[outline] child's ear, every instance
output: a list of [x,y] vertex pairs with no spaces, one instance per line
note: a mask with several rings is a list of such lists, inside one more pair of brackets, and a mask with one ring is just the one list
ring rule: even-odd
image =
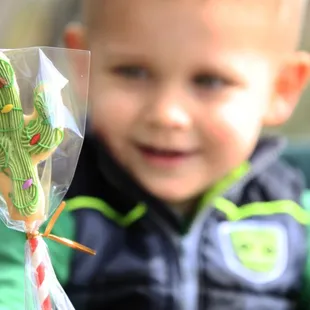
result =
[[[81,102],[85,102],[85,101],[88,96],[88,82],[89,84],[88,76],[89,78],[90,60],[89,53],[84,52],[87,48],[84,29],[82,25],[78,23],[69,23],[66,28],[63,37],[64,43],[66,48],[70,49],[67,54],[68,54],[68,63],[71,70],[71,81],[70,81],[75,93],[78,97]],[[77,51],[70,51],[72,50],[79,50]]]
[[63,37],[64,43],[66,47],[66,48],[83,50],[87,48],[85,41],[85,37],[84,28],[81,23],[71,23],[66,26]]
[[268,107],[263,120],[263,126],[277,126],[283,124],[289,119],[293,112],[307,83],[310,76],[310,55],[305,52],[296,52],[290,59],[286,61],[275,82],[274,91],[274,95],[271,102]]

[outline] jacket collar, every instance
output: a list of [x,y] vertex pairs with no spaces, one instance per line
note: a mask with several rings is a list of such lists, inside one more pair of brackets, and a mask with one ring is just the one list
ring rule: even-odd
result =
[[[132,210],[137,204],[142,202],[152,209],[177,229],[182,229],[183,223],[182,217],[173,210],[169,208],[159,199],[150,194],[131,177],[114,159],[103,142],[94,135],[89,136],[91,146],[95,151],[95,159],[97,163],[98,171],[98,192],[96,195],[104,200],[118,212],[122,214],[126,214]],[[226,194],[233,199],[234,193],[239,192],[249,180],[255,178],[256,175],[265,170],[273,163],[278,160],[278,157],[285,145],[285,140],[273,137],[269,137],[260,140],[250,159],[250,172],[238,182],[238,191],[227,188]]]

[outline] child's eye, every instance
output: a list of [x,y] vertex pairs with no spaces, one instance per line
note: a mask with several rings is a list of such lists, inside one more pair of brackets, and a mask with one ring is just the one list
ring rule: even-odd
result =
[[149,73],[146,69],[140,66],[130,65],[119,66],[113,69],[113,72],[118,75],[125,78],[130,79],[139,79],[139,80],[148,78],[150,74]]
[[200,75],[196,75],[193,80],[194,84],[200,88],[208,90],[217,90],[224,87],[228,86],[231,83],[225,79],[218,76],[205,74],[198,74]]

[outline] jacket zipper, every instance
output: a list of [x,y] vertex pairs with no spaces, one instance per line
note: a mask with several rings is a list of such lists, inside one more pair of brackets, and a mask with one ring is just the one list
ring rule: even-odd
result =
[[[161,233],[166,242],[168,248],[166,253],[163,253],[169,272],[169,282],[170,288],[173,293],[173,304],[168,306],[166,310],[183,310],[182,303],[178,297],[181,290],[181,285],[183,278],[183,274],[180,259],[181,254],[182,256],[182,250],[181,237],[177,235],[159,215],[154,211],[150,209],[150,220],[152,224],[156,226],[157,230]],[[172,264],[169,262],[174,262]]]

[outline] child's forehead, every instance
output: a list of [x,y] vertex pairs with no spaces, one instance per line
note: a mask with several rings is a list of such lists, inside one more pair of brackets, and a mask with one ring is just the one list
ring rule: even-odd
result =
[[[84,9],[88,15],[89,13],[88,20],[93,21],[95,17],[99,17],[106,14],[110,14],[117,11],[120,14],[130,13],[134,12],[138,14],[143,12],[148,13],[152,10],[156,15],[156,11],[163,9],[168,13],[170,13],[187,9],[189,13],[193,13],[195,8],[205,12],[211,11],[214,13],[219,10],[223,13],[228,15],[230,19],[235,19],[239,16],[246,17],[251,15],[258,18],[264,14],[265,20],[269,17],[276,18],[283,9],[287,8],[292,1],[297,2],[306,1],[304,0],[134,0],[130,1],[122,0],[84,0]],[[144,9],[149,8],[149,10]]]
[[256,37],[256,42],[263,40],[265,44],[270,44],[283,37],[289,38],[291,33],[298,32],[300,20],[297,19],[301,4],[305,0],[129,0],[85,0],[85,10],[87,21],[90,31],[95,31],[98,35],[104,31],[105,35],[116,30],[120,33],[122,32],[126,35],[131,32],[135,35],[145,29],[158,29],[158,33],[162,32],[164,27],[177,29],[179,26],[179,32],[188,32],[195,28],[196,32],[207,30],[217,36],[219,40],[227,41],[229,32],[231,40],[237,41],[242,39],[243,43],[251,37]]

